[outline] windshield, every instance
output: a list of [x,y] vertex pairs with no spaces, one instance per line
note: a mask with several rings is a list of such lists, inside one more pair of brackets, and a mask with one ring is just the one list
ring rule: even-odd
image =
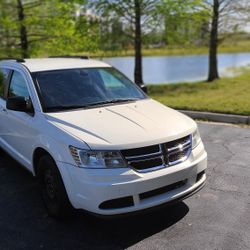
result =
[[69,109],[84,108],[94,106],[117,103],[120,102],[128,102],[147,98],[145,94],[133,83],[118,71],[113,68],[87,68],[83,69],[73,69],[49,71],[31,73],[37,85],[39,92],[42,105],[45,112],[54,111],[59,111]]

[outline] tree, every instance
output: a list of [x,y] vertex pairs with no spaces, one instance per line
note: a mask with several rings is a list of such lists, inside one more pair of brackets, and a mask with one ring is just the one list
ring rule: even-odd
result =
[[66,1],[62,0],[2,0],[0,4],[0,52],[2,57],[20,57],[27,58],[31,56],[42,56],[63,54],[67,54],[85,51],[91,51],[97,49],[98,39],[98,34],[95,22],[90,20],[86,15],[81,15],[77,16],[76,12],[80,7],[83,1],[69,0]]
[[[17,0],[18,19],[19,25],[20,40],[22,55],[23,59],[29,57],[28,53],[28,49],[29,45],[28,38],[27,29],[24,23],[25,16],[24,9],[24,4],[21,0]],[[35,4],[37,3],[33,3],[31,4]]]
[[30,33],[27,27],[28,23],[34,23],[35,17],[34,13],[38,11],[43,1],[37,0],[32,1],[18,0],[4,0],[6,1],[1,1],[0,6],[0,12],[1,16],[0,17],[2,26],[0,36],[4,44],[4,40],[5,42],[6,51],[8,51],[8,55],[15,54],[20,51],[20,55],[24,58],[29,57],[29,49],[32,37],[37,35]]
[[104,52],[110,51],[113,54],[114,51],[120,51],[128,48],[131,44],[131,39],[127,36],[125,35],[126,31],[126,28],[120,18],[116,16],[114,17],[106,16],[102,16],[102,17],[99,21],[99,49]]
[[201,9],[201,0],[162,0],[159,10],[159,14],[160,12],[164,23],[164,37],[166,45],[182,45],[198,43],[205,43],[200,39],[206,39],[206,37],[201,35],[204,31],[203,30],[208,22],[208,18],[206,14],[206,10]]
[[[208,81],[210,82],[215,80],[219,78],[218,67],[218,62],[217,55],[219,43],[223,40],[223,37],[219,37],[220,32],[226,27],[227,33],[230,28],[232,31],[235,26],[235,21],[234,23],[235,16],[239,16],[241,11],[244,10],[244,6],[248,4],[248,1],[242,0],[243,1],[225,0],[204,0],[204,8],[210,11],[211,23],[210,33],[209,54],[209,66]],[[225,24],[230,23],[232,27]],[[230,19],[229,23],[226,19]],[[239,24],[239,20],[238,22],[237,26]]]
[[90,5],[96,9],[97,9],[98,13],[101,17],[108,13],[109,16],[114,16],[118,17],[123,20],[124,24],[130,27],[131,32],[125,34],[132,39],[133,39],[135,55],[135,62],[134,77],[135,83],[139,84],[143,84],[142,63],[142,36],[143,30],[153,19],[155,12],[157,8],[158,1],[148,0],[96,0]]
[[213,8],[212,21],[210,35],[209,54],[209,66],[208,81],[214,81],[214,80],[219,78],[218,67],[217,57],[218,41],[218,31],[220,12],[220,8],[221,2],[225,1],[223,0],[213,0]]

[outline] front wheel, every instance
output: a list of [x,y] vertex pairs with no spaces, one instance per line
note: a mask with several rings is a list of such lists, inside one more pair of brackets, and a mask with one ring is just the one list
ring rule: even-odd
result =
[[48,155],[46,155],[41,157],[38,163],[38,176],[39,184],[43,200],[47,209],[49,215],[55,217],[63,217],[71,215],[73,211],[73,208],[68,198],[62,179],[61,175],[53,159]]

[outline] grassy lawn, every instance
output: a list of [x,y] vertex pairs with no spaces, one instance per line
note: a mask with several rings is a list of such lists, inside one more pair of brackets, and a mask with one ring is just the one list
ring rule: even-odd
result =
[[[157,48],[152,49],[146,48],[143,49],[142,52],[144,56],[151,56],[182,55],[191,55],[208,54],[208,47],[196,47],[198,46],[190,47],[185,47],[171,46],[173,47]],[[237,41],[226,41],[222,44],[219,47],[219,53],[231,53],[246,52],[250,52],[250,40],[239,40]],[[131,50],[117,51],[98,51],[90,53],[86,53],[84,52],[78,54],[82,55],[88,55],[92,57],[109,57],[134,56],[134,52],[133,49],[129,49]]]
[[149,86],[149,95],[153,98],[164,104],[177,109],[192,110],[235,114],[250,115],[250,70],[242,70],[242,74],[233,78],[223,78],[211,83],[202,82],[196,83],[186,83],[180,84]]

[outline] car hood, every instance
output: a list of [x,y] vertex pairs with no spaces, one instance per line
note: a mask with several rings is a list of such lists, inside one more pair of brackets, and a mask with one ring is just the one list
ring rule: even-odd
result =
[[104,107],[53,113],[47,113],[46,118],[49,122],[77,138],[88,144],[91,149],[121,149],[146,146],[174,140],[192,133],[196,129],[196,124],[192,119],[151,99],[147,99],[130,103],[111,105]]

